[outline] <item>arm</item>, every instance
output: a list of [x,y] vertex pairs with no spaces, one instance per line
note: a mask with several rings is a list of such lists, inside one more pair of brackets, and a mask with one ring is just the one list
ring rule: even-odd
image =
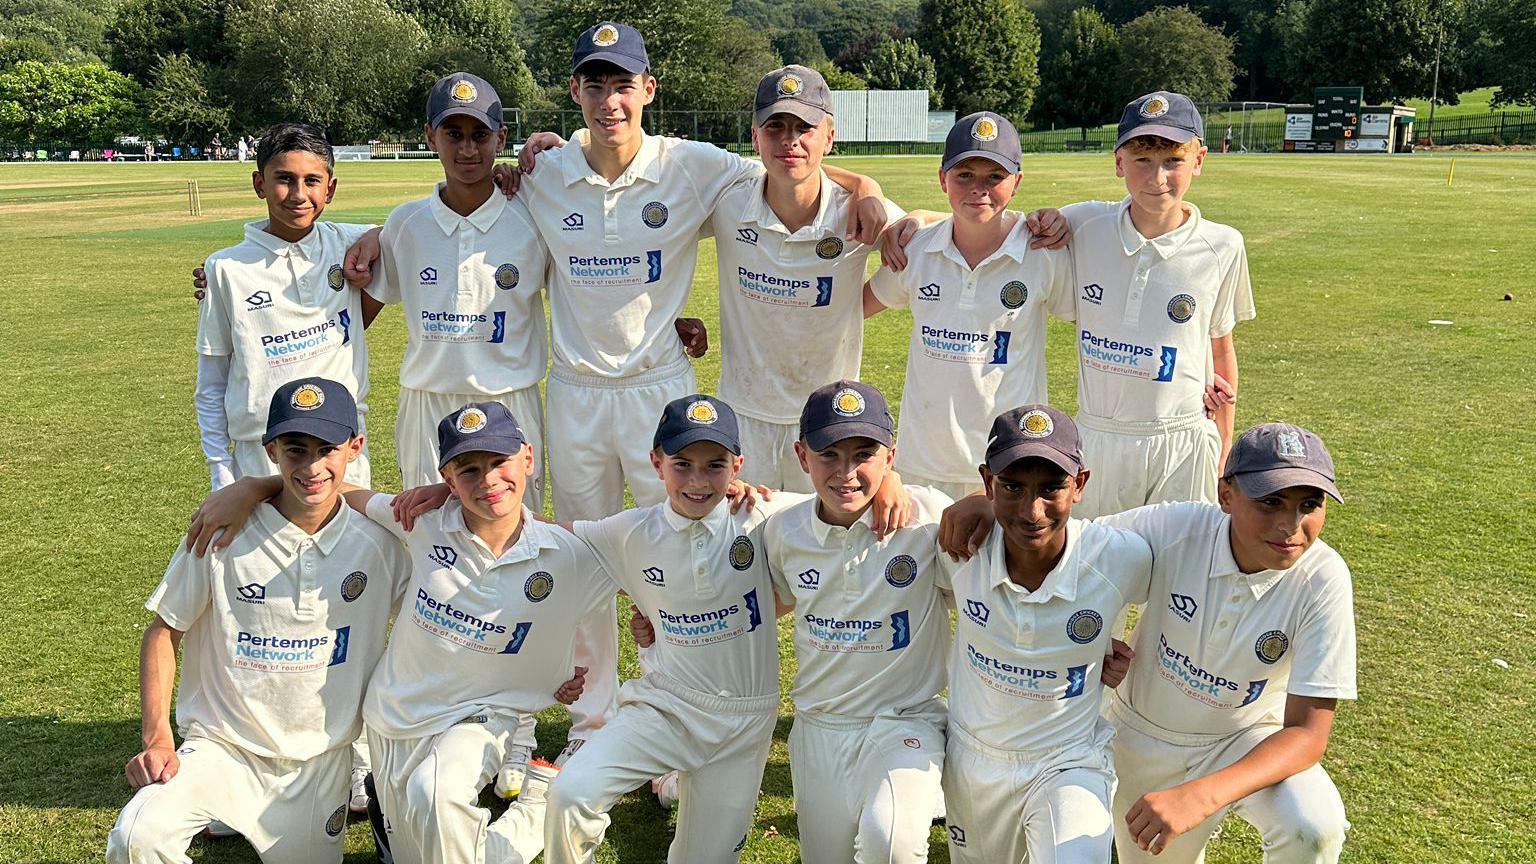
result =
[[201,446],[210,471],[211,490],[216,491],[235,481],[234,462],[231,452],[224,404],[231,361],[229,355],[216,356],[199,353],[198,357],[197,380],[194,401],[201,438]]
[[263,477],[245,477],[210,495],[195,512],[187,533],[186,548],[201,557],[207,552],[211,543],[214,552],[227,547],[260,503],[281,493],[283,482],[278,476]]
[[1211,815],[1234,802],[1295,775],[1317,763],[1327,748],[1337,700],[1290,695],[1287,699],[1283,726],[1231,766],[1168,789],[1149,793],[1141,797],[1126,814],[1127,826],[1137,845],[1157,855],[1172,839],[1198,825]]
[[[345,255],[343,266],[343,274],[350,286],[357,290],[364,290],[370,287],[374,277],[372,267],[381,257],[381,245],[380,236],[383,228],[373,228],[361,235],[348,249]],[[367,308],[365,300],[365,322],[371,321],[366,312]],[[365,298],[370,295],[365,291]]]
[[905,268],[907,261],[905,250],[907,245],[918,230],[944,218],[947,214],[925,210],[911,210],[903,217],[887,227],[882,234],[880,242],[881,258],[882,264],[897,272]]
[[822,167],[830,180],[850,193],[852,197],[849,208],[849,220],[844,237],[870,246],[875,244],[885,226],[887,214],[882,190],[877,182],[870,178],[824,162]]
[[175,678],[177,650],[184,633],[171,627],[158,614],[146,630],[141,645],[140,668],[141,738],[143,749],[125,764],[125,774],[131,786],[135,788],[166,781],[175,776],[179,769],[179,760],[170,721],[170,707]]
[[1225,380],[1232,394],[1232,401],[1226,401],[1214,410],[1212,417],[1218,428],[1221,438],[1221,447],[1218,474],[1224,469],[1225,460],[1232,442],[1235,420],[1235,408],[1234,403],[1238,385],[1238,368],[1235,347],[1232,334],[1228,334],[1211,340],[1214,370],[1216,375]]
[[871,528],[877,537],[882,539],[896,530],[910,524],[913,516],[914,510],[911,498],[901,481],[900,475],[893,468],[885,476],[872,501],[872,513]]
[[863,287],[862,305],[863,307],[863,317],[867,319],[884,310],[888,307],[877,298],[870,282],[866,281]]
[[976,492],[957,501],[943,512],[940,522],[939,545],[954,561],[967,560],[975,554],[991,531],[994,523],[993,507],[990,500],[984,492]]
[[364,330],[368,329],[386,304],[376,299],[365,290],[359,289],[361,293],[362,323]]

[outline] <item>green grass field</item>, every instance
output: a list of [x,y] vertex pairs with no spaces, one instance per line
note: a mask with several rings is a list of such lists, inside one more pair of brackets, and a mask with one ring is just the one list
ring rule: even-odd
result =
[[[1236,225],[1246,236],[1260,317],[1236,331],[1243,384],[1238,426],[1279,419],[1305,423],[1330,441],[1348,503],[1333,507],[1326,535],[1353,566],[1360,637],[1361,701],[1343,707],[1325,764],[1340,787],[1353,825],[1344,860],[1354,862],[1508,862],[1536,860],[1536,660],[1530,647],[1536,640],[1536,496],[1528,477],[1536,460],[1536,365],[1531,348],[1536,326],[1536,157],[1460,156],[1448,189],[1446,155],[1408,157],[1213,157],[1191,196],[1209,218]],[[208,251],[239,241],[242,223],[262,214],[238,165],[0,165],[0,396],[0,658],[0,862],[100,860],[106,832],[129,793],[120,769],[138,748],[137,645],[148,615],[142,608],[206,485],[192,405],[195,311],[186,276]],[[381,221],[392,206],[430,190],[436,164],[342,164],[334,219]],[[1017,207],[1121,195],[1108,157],[1029,156]],[[787,702],[744,861],[779,862],[797,859],[785,737],[789,724]],[[372,330],[374,458],[379,485],[392,482],[396,374],[404,340],[399,314],[388,310]],[[670,837],[667,818],[646,794],[623,801],[600,861],[660,862]],[[890,196],[907,207],[942,208],[934,158],[849,159],[844,164],[880,178]],[[889,312],[869,324],[864,377],[899,397],[910,318]],[[1072,407],[1074,382],[1069,326],[1051,323],[1048,360],[1054,402]],[[1258,862],[1257,836],[1231,819],[1207,860]],[[705,246],[692,307],[708,321],[716,319],[713,246]],[[242,841],[196,845],[199,861],[256,861]],[[540,736],[551,753],[564,740],[564,714],[551,710]],[[364,824],[348,832],[349,861],[372,860]],[[187,216],[186,179],[200,180],[204,214]],[[699,363],[701,385],[714,384],[718,356]],[[932,861],[949,860],[936,829]]]

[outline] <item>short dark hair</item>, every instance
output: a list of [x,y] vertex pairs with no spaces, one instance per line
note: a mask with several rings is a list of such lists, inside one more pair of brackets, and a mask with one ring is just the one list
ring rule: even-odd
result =
[[582,64],[572,74],[579,82],[585,80],[606,80],[613,77],[628,78],[639,76],[643,79],[652,74],[649,68],[639,73],[634,73],[627,70],[614,63],[603,60],[594,60]]
[[259,139],[256,149],[256,167],[258,172],[263,171],[267,162],[274,156],[287,152],[299,151],[312,153],[325,158],[328,171],[334,171],[334,154],[330,143],[325,133],[317,127],[305,123],[281,122],[267,129]]

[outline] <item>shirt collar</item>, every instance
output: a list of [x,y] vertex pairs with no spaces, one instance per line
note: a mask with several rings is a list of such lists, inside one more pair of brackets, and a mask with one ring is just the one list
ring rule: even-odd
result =
[[[810,503],[812,508],[811,523],[812,531],[819,545],[825,546],[832,531],[839,527],[827,522],[821,518],[818,511],[820,501],[814,498]],[[852,532],[862,525],[864,530],[872,534],[873,506],[868,506],[854,524],[848,527],[847,531]]]
[[761,174],[752,178],[747,207],[742,216],[742,222],[755,223],[764,229],[776,231],[790,237],[806,234],[819,239],[826,233],[826,224],[834,204],[835,196],[839,190],[826,174],[821,170],[818,205],[816,214],[810,222],[797,231],[790,231],[779,216],[768,204],[765,197],[767,175]]
[[312,536],[286,518],[270,502],[264,502],[257,508],[256,517],[263,528],[277,545],[290,554],[297,551],[301,542],[310,538],[323,555],[330,555],[347,531],[347,526],[352,513],[345,501],[339,501],[340,505],[334,516]]
[[1142,236],[1131,221],[1130,210],[1131,197],[1127,196],[1120,204],[1121,209],[1118,226],[1126,256],[1138,254],[1144,246],[1150,245],[1154,253],[1162,260],[1166,260],[1174,255],[1186,243],[1193,237],[1201,219],[1199,208],[1188,202],[1182,202],[1182,206],[1188,214],[1188,218],[1179,227],[1156,238],[1149,239]]
[[258,245],[277,257],[287,257],[295,254],[307,261],[313,261],[319,257],[321,242],[317,222],[303,238],[296,242],[287,241],[265,230],[269,223],[268,219],[245,224],[245,239]]
[[1317,545],[1316,541],[1301,557],[1294,566],[1286,570],[1266,570],[1253,573],[1243,573],[1235,560],[1231,547],[1231,518],[1224,514],[1215,535],[1209,575],[1210,579],[1230,578],[1247,585],[1255,599],[1261,598],[1287,574],[1300,569],[1313,553]]
[[[562,150],[561,158],[562,178],[567,187],[584,180],[594,185],[604,187],[628,185],[638,179],[659,183],[661,171],[661,138],[643,133],[641,146],[630,164],[611,184],[589,164],[581,145],[589,136],[588,130],[582,129],[575,132]],[[573,147],[569,154],[563,151]]]
[[1044,603],[1057,596],[1070,602],[1075,599],[1081,567],[1081,562],[1078,550],[1083,521],[1069,518],[1066,529],[1067,535],[1062,558],[1046,576],[1039,588],[1033,591],[1028,591],[1012,582],[1008,575],[1001,525],[996,525],[988,538],[986,546],[991,576],[991,586],[995,589],[1000,587],[1010,592],[1009,596],[1020,602]]
[[676,512],[669,501],[664,501],[657,505],[663,512],[668,525],[677,532],[685,532],[695,525],[702,525],[712,537],[722,533],[730,520],[730,507],[727,501],[721,500],[703,519],[693,520]]
[[[1032,238],[1026,227],[1024,217],[1020,215],[998,248],[974,268],[978,270],[1000,257],[1010,257],[1016,262],[1022,262]],[[926,248],[926,250],[942,254],[968,271],[973,270],[953,242],[953,216],[938,222]]]
[[[558,547],[554,536],[549,526],[538,520],[525,505],[522,509],[522,527],[518,539],[499,556],[492,566],[515,563],[536,558],[542,549]],[[451,498],[442,508],[442,528],[444,532],[458,532],[464,534],[472,544],[488,550],[487,546],[466,525],[461,502]]]
[[451,236],[458,227],[461,221],[467,221],[480,233],[488,232],[500,216],[507,205],[507,200],[499,189],[494,189],[488,199],[468,216],[462,216],[453,210],[442,200],[441,193],[446,184],[439,182],[430,198],[430,207],[435,220],[445,235]]

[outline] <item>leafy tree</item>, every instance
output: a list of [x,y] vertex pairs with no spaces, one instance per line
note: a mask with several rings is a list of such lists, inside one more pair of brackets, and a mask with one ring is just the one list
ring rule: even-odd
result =
[[383,0],[248,0],[231,11],[226,27],[235,58],[230,73],[243,98],[236,118],[244,124],[266,124],[282,119],[296,119],[319,125],[337,142],[364,140],[389,124],[379,118],[401,117],[417,60],[428,38],[420,25],[408,15],[389,7]]
[[0,74],[0,137],[19,143],[55,143],[90,146],[108,145],[119,135],[134,131],[140,122],[138,104],[139,88],[132,80],[98,63],[77,65],[23,61]]
[[230,131],[231,110],[227,104],[221,104],[211,91],[209,68],[181,54],[172,54],[158,59],[151,73],[152,85],[145,91],[145,101],[150,129],[172,140],[189,141],[206,141],[212,134]]
[[220,66],[228,62],[228,46],[225,39],[225,12],[230,4],[219,0],[128,0],[119,10],[105,31],[105,41],[113,68],[136,79],[141,85],[150,86],[160,58],[181,54],[193,63]]
[[1536,44],[1536,0],[1509,0],[1508,4],[1494,10],[1492,21],[1498,34],[1496,43],[1491,46],[1488,57],[1491,80],[1499,87],[1492,100],[1495,106],[1511,104],[1536,106],[1536,63],[1532,59],[1532,46]]
[[97,62],[105,56],[103,34],[109,16],[110,4],[92,4],[75,2],[71,0],[0,0],[0,36],[9,39],[35,39],[53,48],[53,58],[58,62]]
[[1306,89],[1316,86],[1363,86],[1366,100],[1372,103],[1430,95],[1436,29],[1430,14],[1430,0],[1310,0],[1304,38],[1309,49]]
[[1039,81],[1037,67],[1041,36],[1033,14],[1018,0],[923,0],[917,32],[917,42],[933,60],[942,104],[963,114],[985,109],[1019,118],[1029,110]]
[[1226,100],[1231,94],[1237,70],[1233,62],[1233,42],[1219,30],[1206,25],[1186,7],[1159,7],[1124,25],[1120,33],[1122,57],[1117,78],[1127,99],[1156,90],[1168,90],[1185,94],[1197,102]]
[[454,71],[467,71],[483,77],[493,85],[507,108],[543,104],[544,98],[527,66],[524,51],[518,40],[520,25],[512,6],[503,0],[389,0],[392,8],[410,15],[426,32],[428,39],[426,48],[419,61],[420,69],[406,101],[415,109],[410,118],[418,122],[430,86],[437,78]]
[[1122,103],[1130,97],[1118,87],[1117,74],[1122,61],[1119,37],[1114,28],[1092,7],[1081,7],[1072,11],[1060,37],[1057,53],[1042,65],[1042,84],[1033,114],[1041,121],[1081,127],[1085,139],[1087,127],[1112,121]]
[[894,41],[886,40],[873,50],[863,69],[863,77],[871,89],[884,90],[929,90],[931,95],[936,90],[936,72],[933,60],[922,52],[914,40],[909,38]]
[[0,38],[0,71],[6,70],[21,62],[29,60],[44,62],[51,62],[57,59],[54,49],[45,42],[34,37],[18,39]]
[[772,45],[784,64],[798,64],[808,66],[829,60],[815,32],[807,28],[794,28],[782,31],[772,37]]

